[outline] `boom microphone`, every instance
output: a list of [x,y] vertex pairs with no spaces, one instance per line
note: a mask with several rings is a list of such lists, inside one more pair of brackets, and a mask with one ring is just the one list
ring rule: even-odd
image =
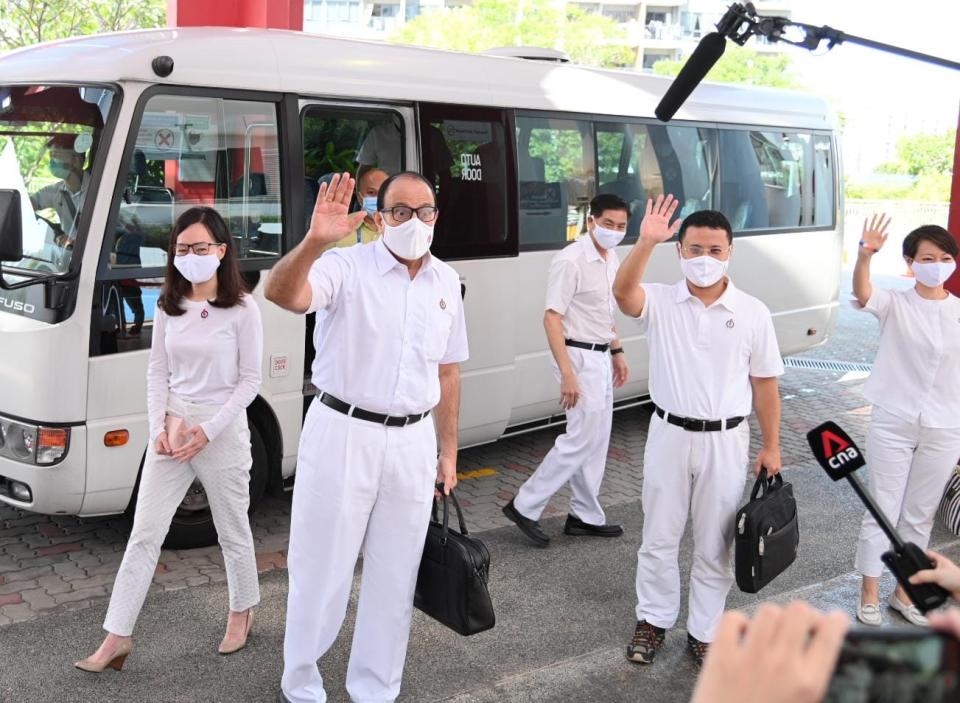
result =
[[854,472],[866,464],[865,458],[854,442],[836,423],[828,421],[808,432],[807,437],[810,447],[821,466],[834,482],[846,478],[890,541],[892,548],[881,556],[882,561],[888,566],[915,606],[924,613],[937,608],[946,603],[949,593],[936,584],[913,585],[908,579],[918,571],[934,568],[934,565],[920,547],[910,542],[904,542],[879,508]]
[[703,37],[700,42],[668,89],[655,110],[656,117],[663,122],[668,122],[673,116],[724,53],[726,42],[724,35],[717,32],[712,32]]

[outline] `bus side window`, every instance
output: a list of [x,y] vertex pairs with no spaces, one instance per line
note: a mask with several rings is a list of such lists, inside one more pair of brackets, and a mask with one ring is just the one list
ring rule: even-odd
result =
[[512,254],[515,250],[509,205],[514,189],[510,175],[512,171],[512,144],[507,143],[508,127],[505,112],[496,109],[430,104],[420,104],[421,172],[435,187],[439,212],[432,251],[441,258],[456,259]]
[[825,135],[813,135],[813,163],[811,168],[814,206],[813,208],[814,226],[834,226],[835,222],[836,208],[834,189],[833,157],[830,137]]
[[521,249],[555,248],[575,239],[585,230],[589,202],[595,194],[596,168],[594,162],[593,131],[591,123],[583,121],[527,116],[517,116],[517,142],[519,187],[520,241]]
[[252,282],[258,279],[255,270],[267,268],[282,255],[282,224],[280,166],[276,103],[160,94],[149,97],[132,132],[124,174],[125,182],[114,213],[112,231],[105,235],[99,277],[98,324],[92,332],[100,341],[90,346],[102,354],[150,347],[151,326],[168,259],[169,236],[177,216],[193,206],[207,206],[216,209],[226,221],[246,277]]

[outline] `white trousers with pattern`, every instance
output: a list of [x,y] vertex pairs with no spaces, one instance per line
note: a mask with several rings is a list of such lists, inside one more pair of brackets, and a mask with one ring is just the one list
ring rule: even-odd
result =
[[[229,609],[239,612],[256,605],[260,598],[254,546],[248,515],[251,459],[249,430],[244,412],[189,462],[180,463],[169,457],[158,455],[152,445],[148,449],[140,483],[133,526],[116,580],[103,628],[117,635],[131,635],[154,575],[163,542],[176,510],[194,479],[199,479],[206,493],[223,554],[229,593]],[[191,404],[171,396],[169,412],[196,425],[212,417],[219,408]]]

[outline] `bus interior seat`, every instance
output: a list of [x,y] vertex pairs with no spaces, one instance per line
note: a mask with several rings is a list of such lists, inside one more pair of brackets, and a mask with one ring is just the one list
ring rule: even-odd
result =
[[244,179],[241,177],[234,182],[230,193],[231,197],[241,197],[245,195],[249,197],[262,196],[267,195],[266,177],[264,173],[258,172],[250,172],[248,176],[247,192],[245,194],[243,185]]

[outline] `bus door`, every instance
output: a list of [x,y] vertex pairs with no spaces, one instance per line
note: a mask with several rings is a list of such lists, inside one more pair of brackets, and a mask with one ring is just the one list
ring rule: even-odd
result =
[[[277,345],[290,333],[285,325],[302,324],[291,317],[269,314],[269,305],[262,297],[262,276],[283,254],[281,235],[284,229],[279,124],[281,94],[157,86],[146,90],[137,103],[116,183],[104,187],[112,197],[112,208],[103,238],[92,305],[87,420],[91,437],[122,426],[130,431],[127,443],[109,447],[102,441],[89,443],[87,482],[83,513],[115,512],[123,510],[131,494],[148,441],[146,410],[146,370],[156,308],[168,261],[169,236],[177,215],[194,206],[211,206],[222,215],[232,234],[245,280],[264,313],[264,358],[275,361],[283,351]],[[287,391],[283,374],[264,373],[263,395],[280,399]],[[197,497],[197,512],[209,518],[204,499]],[[178,512],[190,513],[192,490]],[[278,418],[284,411],[271,402]]]
[[[363,207],[359,184],[380,183],[385,177],[407,169],[415,162],[415,136],[412,107],[300,99],[300,125],[302,137],[302,206],[303,220],[298,229],[295,244],[306,233],[321,183],[328,183],[335,174],[349,173],[358,179],[358,185],[350,204],[350,212],[357,212]],[[315,356],[314,333],[318,325],[322,330],[324,311],[306,316],[306,333],[303,339],[303,414],[318,391],[311,382],[311,368]],[[331,246],[346,247],[370,241],[376,237],[370,216],[356,232]]]
[[461,446],[496,440],[506,427],[513,401],[515,342],[514,318],[519,309],[530,305],[532,301],[520,299],[517,292],[517,194],[512,112],[492,108],[423,103],[418,105],[421,173],[435,185],[440,213],[431,252],[454,267],[460,275],[469,339],[470,359],[462,365],[462,397],[460,417]]

